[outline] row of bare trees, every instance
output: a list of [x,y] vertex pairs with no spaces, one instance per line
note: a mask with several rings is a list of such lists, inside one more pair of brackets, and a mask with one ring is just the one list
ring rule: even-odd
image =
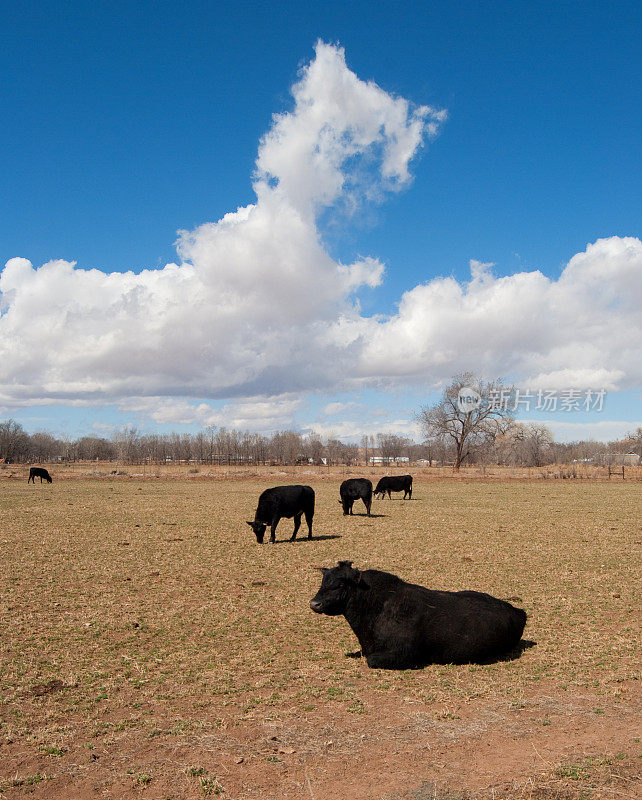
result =
[[28,434],[15,420],[0,421],[0,461],[4,463],[20,463],[60,461],[117,461],[129,464],[180,462],[204,464],[284,464],[311,463],[346,464],[357,463],[361,457],[360,446],[333,438],[323,441],[315,434],[303,435],[294,431],[279,431],[269,436],[236,430],[208,428],[195,434],[144,434],[131,427],[116,432],[111,439],[96,437],[82,437],[74,440],[57,438],[49,433]]
[[47,432],[29,434],[14,420],[0,421],[0,462],[111,461],[132,464],[178,462],[205,464],[287,464],[308,463],[321,464],[393,463],[401,459],[411,462],[424,461],[431,465],[451,465],[458,469],[465,464],[496,464],[514,466],[538,466],[575,461],[606,463],[616,454],[636,453],[642,458],[642,428],[619,441],[608,443],[585,441],[570,443],[556,443],[551,432],[545,425],[517,422],[509,411],[510,403],[495,403],[492,398],[509,398],[515,390],[499,381],[485,382],[468,372],[454,378],[437,403],[421,408],[416,418],[426,438],[420,445],[406,437],[389,433],[362,436],[360,445],[331,437],[323,440],[316,434],[302,434],[288,429],[270,435],[211,427],[194,434],[144,434],[131,427],[120,430],[109,439],[87,436],[76,439],[61,439]]

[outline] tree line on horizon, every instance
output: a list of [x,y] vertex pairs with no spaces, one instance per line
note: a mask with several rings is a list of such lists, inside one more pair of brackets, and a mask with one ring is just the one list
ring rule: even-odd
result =
[[306,463],[331,465],[417,463],[432,465],[452,465],[456,471],[464,464],[490,464],[533,467],[574,462],[608,463],[616,456],[631,452],[642,458],[642,427],[622,439],[606,443],[587,440],[565,443],[556,442],[549,428],[541,424],[517,421],[510,411],[510,403],[495,404],[488,399],[494,396],[511,398],[516,389],[499,380],[486,382],[468,371],[453,378],[436,403],[420,408],[415,417],[425,437],[421,444],[407,437],[385,432],[362,436],[360,443],[346,442],[334,437],[323,439],[315,433],[304,434],[291,430],[278,431],[270,435],[232,429],[209,427],[196,433],[140,433],[134,428],[124,428],[114,433],[111,438],[85,436],[75,439],[59,438],[48,432],[27,433],[18,422],[11,419],[0,422],[0,464],[63,461],[116,461],[126,464],[160,464],[170,462],[205,464],[268,464],[291,465]]
[[[419,444],[406,437],[385,433],[362,437],[359,444],[287,430],[268,435],[228,429],[208,429],[194,433],[144,434],[131,427],[117,432],[110,438],[85,436],[73,439],[57,437],[47,432],[28,434],[20,424],[10,419],[0,422],[0,464],[93,461],[118,462],[124,464],[159,464],[177,462],[207,465],[257,465],[261,464],[292,465],[305,463],[337,465],[353,465],[374,463],[389,464],[424,463],[431,466],[456,465],[457,445],[443,438],[433,438]],[[517,423],[492,440],[474,443],[464,463],[472,465],[489,464],[532,467],[573,462],[607,463],[614,455],[635,452],[642,457],[642,429],[621,440],[611,442],[581,441],[566,443],[555,442],[549,429],[544,426]]]

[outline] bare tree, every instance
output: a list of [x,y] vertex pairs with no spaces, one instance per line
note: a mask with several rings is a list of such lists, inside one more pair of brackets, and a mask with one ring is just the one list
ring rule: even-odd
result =
[[506,465],[535,466],[541,466],[554,460],[554,454],[552,449],[553,441],[552,433],[546,426],[533,423],[516,423],[503,434],[498,436],[493,444],[488,448],[487,461],[492,459],[497,463]]
[[642,459],[642,427],[638,427],[634,433],[629,433],[625,439],[626,445],[626,449],[631,452],[637,453]]
[[433,437],[426,440],[424,444],[413,446],[413,452],[416,447],[416,453],[415,460],[420,457],[428,459],[429,466],[433,466],[433,461],[444,463],[447,459],[449,443],[443,438]]
[[[444,391],[441,400],[434,405],[421,408],[417,416],[427,439],[450,437],[455,449],[454,469],[459,470],[462,464],[477,448],[494,441],[497,436],[507,430],[514,422],[510,409],[513,389],[504,385],[501,381],[485,382],[471,373],[463,373],[456,376]],[[459,393],[468,389],[473,390],[465,397]]]
[[270,451],[273,458],[283,465],[297,464],[297,458],[301,455],[303,447],[301,434],[291,431],[279,431],[273,435],[270,444]]
[[326,457],[329,464],[340,464],[349,465],[359,461],[359,447],[355,444],[345,443],[338,439],[334,438],[329,438],[326,443],[325,448]]
[[118,458],[121,462],[133,464],[141,460],[141,450],[140,446],[141,438],[136,428],[129,428],[125,427],[113,434],[113,442],[116,448]]
[[258,464],[266,464],[268,457],[268,441],[266,437],[257,433],[250,434],[251,444],[251,451],[254,462]]
[[36,432],[30,436],[30,442],[29,453],[30,459],[37,461],[50,461],[62,457],[65,449],[63,443],[48,432]]
[[20,424],[11,419],[0,423],[0,458],[9,463],[24,460],[28,454],[29,446],[29,435],[25,432]]
[[522,463],[531,466],[539,467],[546,463],[550,463],[550,449],[553,442],[553,435],[549,428],[543,425],[539,425],[534,423],[516,426],[517,428],[516,438],[522,443]]
[[370,439],[367,434],[362,436],[361,441],[361,445],[364,451],[365,464],[368,465],[370,456],[369,453],[369,445]]
[[77,447],[77,455],[80,460],[107,461],[113,460],[116,455],[116,449],[113,443],[103,438],[97,437],[83,437],[76,441]]
[[324,450],[323,444],[320,438],[316,433],[312,432],[303,440],[303,451],[308,459],[312,459],[312,463],[317,464],[323,463],[322,461]]
[[401,456],[407,449],[410,443],[407,438],[393,434],[378,433],[377,440],[380,453],[384,461],[388,464]]

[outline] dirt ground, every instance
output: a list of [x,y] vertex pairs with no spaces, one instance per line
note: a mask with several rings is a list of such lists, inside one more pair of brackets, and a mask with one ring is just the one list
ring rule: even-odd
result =
[[[343,517],[337,502],[341,471],[267,471],[240,479],[228,473],[167,476],[70,473],[60,481],[53,467],[54,484],[26,486],[26,474],[0,480],[0,793],[3,798],[194,798],[218,795],[229,800],[296,798],[362,800],[578,800],[640,797],[639,577],[642,522],[639,481],[433,479],[420,475],[411,501],[375,501],[372,516]],[[314,567],[349,558],[360,568],[381,568],[436,589],[476,588],[510,600],[529,612],[523,652],[491,665],[432,666],[416,671],[370,670],[362,659],[347,657],[358,645],[344,619],[315,616],[307,606],[321,581]],[[315,539],[288,543],[292,522],[281,521],[275,545],[258,545],[244,521],[252,518],[259,492],[271,484],[309,482],[316,490]]]

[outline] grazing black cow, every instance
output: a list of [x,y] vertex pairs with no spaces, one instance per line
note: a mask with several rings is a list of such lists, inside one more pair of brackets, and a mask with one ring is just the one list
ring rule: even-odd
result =
[[383,500],[387,492],[389,499],[391,499],[391,491],[404,491],[404,498],[412,499],[412,487],[413,479],[411,475],[404,475],[400,476],[384,476],[378,482],[373,495],[375,497],[380,494]]
[[49,483],[52,483],[52,479],[47,469],[40,467],[31,467],[29,475],[28,482],[33,482],[35,485],[35,477],[40,477],[40,481],[42,484],[43,478]]
[[376,570],[359,571],[352,568],[350,561],[340,561],[337,567],[323,570],[323,579],[319,591],[310,602],[311,609],[319,614],[344,615],[358,639],[369,667],[395,669],[421,668],[429,664],[484,662],[495,659],[515,648],[520,640],[527,618],[526,613],[507,602],[476,591],[449,592],[432,590],[406,582],[392,574]]
[[339,503],[343,506],[343,515],[353,515],[353,503],[358,499],[362,499],[366,508],[367,515],[370,516],[372,500],[372,484],[370,480],[362,478],[353,478],[343,482],[340,487],[340,498]]
[[275,533],[279,520],[283,517],[290,518],[294,517],[294,531],[290,541],[295,539],[301,523],[301,518],[304,514],[308,528],[308,538],[312,539],[312,522],[314,513],[315,499],[314,490],[309,486],[299,485],[275,486],[266,490],[260,495],[254,521],[246,523],[254,530],[258,543],[262,543],[267,525],[271,526],[270,542],[275,543]]

